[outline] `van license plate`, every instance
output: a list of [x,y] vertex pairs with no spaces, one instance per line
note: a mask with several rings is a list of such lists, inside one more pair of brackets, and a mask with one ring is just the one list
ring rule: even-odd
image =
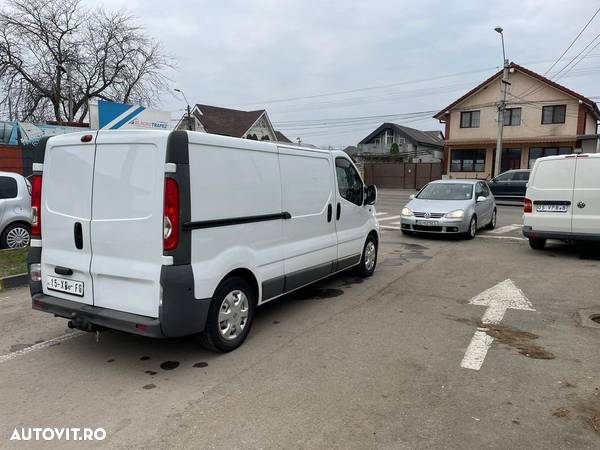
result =
[[416,220],[417,225],[421,226],[438,227],[439,225],[440,224],[436,221]]
[[539,212],[549,212],[562,213],[566,213],[568,209],[568,205],[554,204],[538,204],[540,205],[536,205],[536,211]]
[[60,278],[48,276],[46,281],[46,285],[47,289],[51,290],[70,294],[82,297],[84,296],[84,284],[83,282]]

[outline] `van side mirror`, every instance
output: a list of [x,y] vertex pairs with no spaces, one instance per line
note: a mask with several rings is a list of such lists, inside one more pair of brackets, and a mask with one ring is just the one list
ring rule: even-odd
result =
[[375,185],[370,185],[365,188],[365,197],[364,204],[367,205],[372,205],[376,203],[377,197],[377,189]]
[[410,200],[412,200],[416,198],[416,195],[415,194],[411,194],[409,197]]

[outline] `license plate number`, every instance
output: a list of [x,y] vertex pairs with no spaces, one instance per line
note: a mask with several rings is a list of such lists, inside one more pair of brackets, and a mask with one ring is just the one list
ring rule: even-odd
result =
[[79,281],[72,280],[49,276],[48,276],[46,280],[46,285],[47,289],[51,290],[70,294],[78,296],[83,297],[84,293],[84,283]]
[[536,211],[539,212],[549,212],[562,213],[566,213],[568,209],[568,205],[550,204],[538,204],[540,205],[536,205]]
[[417,225],[424,226],[434,227],[438,227],[439,226],[439,222],[435,221],[417,220]]

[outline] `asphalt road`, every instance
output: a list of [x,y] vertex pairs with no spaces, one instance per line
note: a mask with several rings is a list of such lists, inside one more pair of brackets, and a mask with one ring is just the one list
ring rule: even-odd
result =
[[[345,273],[260,308],[247,342],[239,350],[222,356],[202,351],[194,338],[159,341],[113,332],[102,332],[98,343],[93,335],[68,332],[65,321],[31,310],[26,288],[0,292],[0,425],[0,446],[7,448],[38,448],[41,443],[8,441],[15,427],[105,427],[106,441],[91,443],[43,442],[44,447],[54,447],[255,448],[592,448],[600,447],[600,389],[598,349],[600,330],[581,318],[600,311],[599,286],[600,254],[555,243],[546,251],[533,251],[515,229],[500,233],[482,232],[474,241],[405,237],[392,228],[383,232],[376,275],[366,281]],[[469,304],[470,298],[510,278],[528,298],[536,311],[508,309],[500,325],[487,329],[495,338],[479,370],[464,369],[460,364],[487,307]],[[409,192],[381,192],[377,208],[382,218],[398,215]],[[520,209],[499,208],[499,227],[520,223]]]

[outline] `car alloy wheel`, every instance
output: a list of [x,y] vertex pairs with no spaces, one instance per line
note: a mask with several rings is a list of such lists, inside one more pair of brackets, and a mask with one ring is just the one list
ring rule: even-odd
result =
[[22,248],[28,246],[30,242],[30,233],[26,228],[21,226],[17,226],[9,230],[6,235],[6,244],[8,248]]

